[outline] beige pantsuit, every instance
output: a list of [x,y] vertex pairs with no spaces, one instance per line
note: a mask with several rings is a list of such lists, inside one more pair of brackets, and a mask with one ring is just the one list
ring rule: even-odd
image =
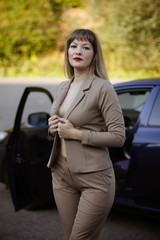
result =
[[[118,147],[123,146],[125,138],[124,123],[120,105],[116,94],[111,84],[107,81],[94,76],[95,75],[89,75],[82,84],[76,97],[67,112],[65,117],[73,124],[75,128],[82,130],[82,138],[81,142],[75,140],[69,139],[64,140],[66,152],[66,157],[62,157],[60,153],[60,140],[58,134],[55,135],[54,142],[48,165],[52,170],[53,184],[53,191],[58,209],[62,222],[66,240],[97,240],[101,229],[112,206],[115,192],[115,181],[113,169],[109,154],[108,147]],[[56,113],[59,114],[59,109],[61,104],[65,98],[72,80],[61,84],[58,90],[52,109],[56,108]]]
[[53,185],[53,190],[56,203],[62,222],[65,238],[67,240],[97,240],[104,223],[111,208],[113,203],[115,192],[115,182],[113,169],[112,167],[108,169],[96,172],[86,173],[75,173],[70,171],[66,163],[66,159],[61,156],[56,163],[54,169],[52,169]]

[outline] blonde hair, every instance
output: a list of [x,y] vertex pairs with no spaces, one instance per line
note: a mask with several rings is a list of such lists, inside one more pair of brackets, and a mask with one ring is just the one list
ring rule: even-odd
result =
[[65,76],[66,74],[68,78],[70,78],[74,77],[74,68],[70,65],[68,55],[68,50],[70,46],[70,45],[74,40],[87,41],[91,44],[93,48],[94,54],[91,64],[90,68],[90,72],[98,77],[109,80],[108,79],[108,77],[105,66],[103,55],[99,40],[97,36],[93,31],[86,29],[78,29],[74,31],[68,36],[68,37],[65,50],[65,62],[64,66]]

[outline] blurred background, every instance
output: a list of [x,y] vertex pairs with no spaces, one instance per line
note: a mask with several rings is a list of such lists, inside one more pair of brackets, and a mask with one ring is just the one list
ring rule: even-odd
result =
[[88,28],[96,32],[101,42],[109,77],[112,78],[130,78],[134,79],[138,78],[155,77],[159,77],[160,63],[160,0],[107,0],[44,0],[0,0],[0,77],[20,77],[63,76],[63,66],[64,50],[66,38],[70,32],[78,28]]

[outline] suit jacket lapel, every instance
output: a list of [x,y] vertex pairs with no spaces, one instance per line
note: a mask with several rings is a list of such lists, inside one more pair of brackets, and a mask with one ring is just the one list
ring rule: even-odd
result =
[[66,114],[66,118],[68,118],[77,105],[79,104],[85,95],[85,91],[89,89],[94,78],[94,75],[89,74],[82,84],[80,88],[76,97],[70,106]]

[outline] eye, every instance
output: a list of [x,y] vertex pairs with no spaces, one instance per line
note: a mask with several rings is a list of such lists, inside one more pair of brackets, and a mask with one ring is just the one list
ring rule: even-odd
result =
[[70,45],[70,48],[76,48],[76,45]]
[[82,48],[86,49],[84,50],[89,50],[90,48],[86,46]]

